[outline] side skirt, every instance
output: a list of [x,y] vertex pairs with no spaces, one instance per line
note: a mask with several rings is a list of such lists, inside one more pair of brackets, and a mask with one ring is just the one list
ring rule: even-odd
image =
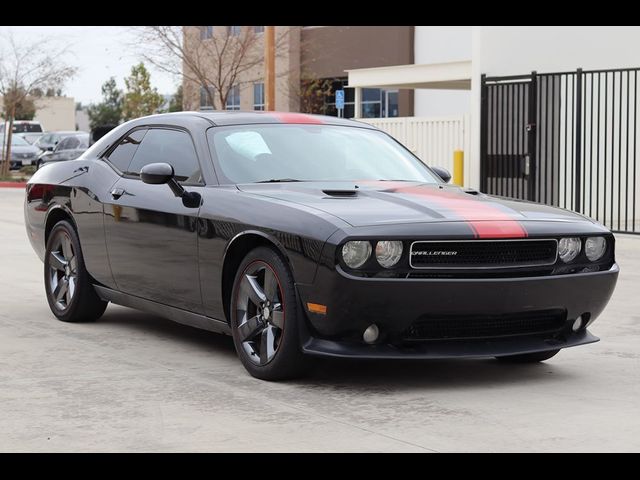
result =
[[212,318],[145,299],[117,291],[101,286],[93,286],[102,300],[154,314],[167,318],[178,323],[209,331],[231,335],[230,327],[226,322]]

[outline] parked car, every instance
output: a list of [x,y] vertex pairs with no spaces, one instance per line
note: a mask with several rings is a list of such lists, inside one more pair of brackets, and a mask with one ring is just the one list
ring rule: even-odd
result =
[[144,117],[122,124],[101,138],[77,160],[56,163],[37,171],[28,183],[25,204],[25,224],[32,246],[44,263],[45,296],[56,318],[70,322],[97,320],[110,302],[151,312],[185,324],[231,335],[239,358],[252,376],[272,380],[301,375],[311,356],[395,359],[427,359],[451,357],[494,357],[513,362],[539,362],[553,357],[560,349],[598,341],[587,329],[605,308],[618,278],[613,235],[603,225],[576,213],[540,204],[497,198],[450,184],[447,170],[427,166],[389,135],[366,124],[333,117],[267,112],[185,112]]
[[72,160],[77,158],[89,148],[89,133],[80,133],[78,134],[64,137],[56,146],[53,152],[47,152],[37,160],[37,168],[39,169],[42,165],[53,162]]
[[39,139],[33,144],[44,152],[53,152],[57,144],[63,139],[70,136],[81,134],[85,134],[88,132],[80,131],[57,131],[53,132],[47,132]]
[[[41,151],[29,143],[18,135],[11,135],[11,152],[10,169],[19,169],[24,166],[35,164]],[[2,150],[2,146],[5,145],[5,139],[4,135],[0,134],[0,158],[4,159],[5,152]]]
[[41,132],[38,132],[34,133],[15,133],[13,134],[22,138],[30,144],[32,145],[45,133]]
[[[13,124],[13,133],[25,133],[36,132],[34,133],[44,132],[41,123],[37,121],[15,120]],[[4,122],[0,123],[0,134],[4,134],[8,130],[9,126],[9,122]]]

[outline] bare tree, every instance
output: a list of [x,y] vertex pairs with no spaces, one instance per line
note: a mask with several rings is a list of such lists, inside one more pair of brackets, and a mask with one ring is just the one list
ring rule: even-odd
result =
[[[262,77],[264,58],[264,48],[253,26],[241,26],[237,27],[223,26],[206,27],[202,26],[144,26],[134,27],[137,32],[135,46],[144,60],[159,69],[203,88],[208,104],[215,108],[225,109],[230,92],[233,88]],[[276,56],[281,57],[289,35],[289,27],[279,27],[276,37]],[[279,71],[277,77],[287,76],[288,72]]]
[[37,40],[17,42],[11,33],[0,39],[0,93],[3,97],[3,110],[6,123],[4,134],[6,146],[3,150],[3,160],[0,175],[8,175],[11,155],[11,139],[16,108],[27,96],[37,92],[60,89],[68,79],[76,73],[77,69],[64,63],[61,59],[67,51],[67,47],[57,48],[50,38],[42,38]]
[[258,45],[256,33],[252,27],[235,27],[217,26],[208,31],[208,27],[186,26],[146,26],[137,28],[138,34],[137,44],[144,59],[159,69],[183,78],[202,87],[207,96],[208,103],[219,108],[225,108],[231,89],[238,84],[244,73],[262,65],[264,57],[263,49]]

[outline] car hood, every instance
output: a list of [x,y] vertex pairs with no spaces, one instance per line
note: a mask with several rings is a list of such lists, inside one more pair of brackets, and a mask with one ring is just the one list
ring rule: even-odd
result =
[[39,149],[31,145],[12,145],[11,150],[13,155],[14,154],[29,154],[34,155],[38,153],[39,153]]
[[369,181],[365,182],[301,182],[237,185],[238,189],[245,192],[303,205],[323,211],[341,219],[354,227],[390,224],[460,221],[478,224],[478,228],[483,228],[483,222],[494,223],[533,221],[580,222],[586,221],[585,217],[569,211],[534,203],[490,196],[451,185],[425,184],[412,182]]

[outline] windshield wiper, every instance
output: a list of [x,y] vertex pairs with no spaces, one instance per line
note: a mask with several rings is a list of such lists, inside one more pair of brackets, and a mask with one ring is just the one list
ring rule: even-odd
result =
[[302,180],[290,178],[282,178],[280,179],[272,179],[255,182],[253,183],[275,183],[294,182],[301,182]]

